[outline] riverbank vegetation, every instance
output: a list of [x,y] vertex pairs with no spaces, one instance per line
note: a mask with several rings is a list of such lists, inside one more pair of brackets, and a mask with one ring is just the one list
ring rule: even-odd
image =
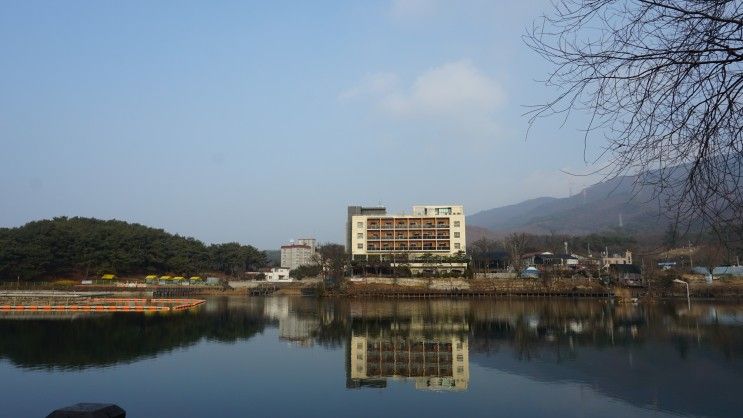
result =
[[234,276],[263,267],[267,261],[265,254],[252,246],[233,243],[207,245],[196,239],[169,233],[163,230],[123,221],[76,217],[58,217],[53,219],[30,222],[18,228],[0,228],[0,280],[32,280],[64,276],[86,277],[106,273],[121,275],[173,273],[188,274],[211,271]]

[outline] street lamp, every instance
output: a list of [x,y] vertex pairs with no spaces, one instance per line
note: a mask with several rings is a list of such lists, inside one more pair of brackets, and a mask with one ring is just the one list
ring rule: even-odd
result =
[[688,282],[678,279],[674,279],[673,282],[685,285],[686,287],[687,301],[689,312],[690,310],[690,301],[689,286]]

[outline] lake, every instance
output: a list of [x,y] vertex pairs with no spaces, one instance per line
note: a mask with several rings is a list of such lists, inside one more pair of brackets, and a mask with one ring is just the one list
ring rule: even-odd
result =
[[516,299],[446,300],[361,300],[276,297],[263,298],[215,297],[194,311],[172,314],[31,315],[10,313],[0,317],[0,417],[43,417],[56,408],[79,402],[113,402],[126,409],[128,417],[198,417],[385,416],[458,417],[491,416],[552,417],[739,416],[743,403],[743,305],[693,303],[690,312],[684,302],[652,305],[613,304],[602,300],[538,300]]

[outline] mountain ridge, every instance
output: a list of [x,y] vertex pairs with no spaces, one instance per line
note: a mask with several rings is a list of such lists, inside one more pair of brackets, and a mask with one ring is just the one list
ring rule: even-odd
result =
[[522,202],[481,211],[467,216],[467,224],[472,230],[474,239],[489,235],[502,236],[512,232],[524,232],[536,234],[557,234],[580,235],[620,230],[628,233],[642,235],[662,235],[668,224],[668,220],[660,202],[648,188],[638,188],[634,186],[635,177],[623,176],[589,186],[577,194],[566,198],[540,197],[526,200]]

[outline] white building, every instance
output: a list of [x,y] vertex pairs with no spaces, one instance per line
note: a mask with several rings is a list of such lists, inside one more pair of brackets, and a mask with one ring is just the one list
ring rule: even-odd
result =
[[376,213],[371,215],[352,215],[350,225],[351,231],[351,245],[350,252],[354,257],[381,254],[405,253],[415,257],[425,254],[453,255],[466,252],[465,217],[462,205],[448,205],[446,206],[413,206],[413,211],[411,215],[389,215]]
[[314,255],[316,252],[316,240],[313,238],[304,238],[287,245],[281,246],[281,267],[290,269],[292,270],[304,265],[311,265],[314,261]]
[[633,264],[632,254],[628,249],[624,255],[617,254],[609,255],[607,251],[602,254],[602,266],[607,267],[611,265],[620,265]]
[[437,205],[435,206],[413,206],[412,214],[388,215],[383,207],[365,208],[355,206],[349,207],[348,235],[350,239],[349,251],[354,261],[360,261],[377,259],[391,262],[392,267],[406,266],[414,274],[421,274],[439,272],[454,272],[463,273],[467,266],[466,261],[456,260],[455,255],[464,255],[466,251],[466,231],[464,210],[462,205]]
[[274,267],[264,271],[265,279],[268,282],[290,282],[294,280],[289,276],[290,269],[281,267]]
[[297,244],[309,246],[311,248],[312,252],[315,252],[317,248],[317,244],[316,239],[312,238],[301,238],[296,240]]

